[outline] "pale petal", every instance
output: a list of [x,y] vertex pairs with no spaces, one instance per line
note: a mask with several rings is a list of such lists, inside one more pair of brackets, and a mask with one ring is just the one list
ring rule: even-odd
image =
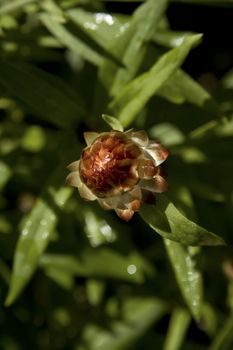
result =
[[71,171],[78,171],[79,169],[79,165],[80,161],[78,160],[79,161],[75,161],[71,163],[67,166],[67,169]]
[[132,197],[136,199],[136,198],[140,199],[142,198],[141,189],[138,185],[136,186],[130,191],[129,192],[129,193]]
[[135,212],[135,211],[139,211],[140,206],[141,202],[140,199],[133,199],[132,201],[126,204],[127,208]]
[[132,217],[134,215],[134,211],[129,209],[123,209],[125,210],[119,209],[115,209],[115,210],[117,214],[121,219],[125,221],[129,221]]
[[132,132],[131,137],[132,140],[139,145],[144,147],[147,146],[149,141],[147,133],[143,130],[139,131]]
[[81,181],[79,176],[79,172],[77,171],[73,171],[75,172],[71,172],[66,178],[66,182],[65,180],[66,185],[72,186],[75,187],[79,187],[81,185]]
[[106,200],[97,198],[98,202],[103,209],[105,210],[109,210],[113,209],[111,206],[110,207]]
[[126,207],[124,203],[124,195],[117,195],[119,196],[114,196],[102,199],[99,199],[105,207],[111,209],[115,209],[117,208],[122,209],[126,209]]
[[88,201],[93,201],[97,199],[97,197],[90,191],[86,185],[81,182],[81,184],[78,188],[79,193],[82,198]]
[[161,176],[160,177],[159,175],[154,178],[150,180],[142,180],[140,183],[141,188],[152,192],[159,193],[166,192],[168,189],[168,184],[166,180]]
[[146,153],[150,155],[154,160],[156,165],[157,166],[164,162],[168,156],[169,155],[169,151],[166,149],[159,143],[151,141],[148,146],[144,149]]
[[155,164],[155,161],[151,159],[143,159],[143,158],[138,160],[138,165],[137,169],[139,178],[144,179],[150,179],[154,177],[158,172],[158,168],[159,169]]
[[119,198],[116,208],[119,209],[129,209],[133,211],[138,211],[141,203],[142,193],[141,194],[141,189],[137,184],[132,190],[127,192],[120,196],[118,196]]
[[137,211],[140,205],[141,199],[142,198],[141,189],[139,186],[135,186],[132,190],[119,195],[114,196],[101,199],[99,197],[98,200],[99,204],[105,209],[107,210],[112,209],[122,209],[120,210],[131,209]]
[[124,130],[124,134],[128,135],[126,136],[131,136],[131,135],[134,130],[132,127],[131,129],[129,129],[125,131]]
[[83,133],[85,141],[88,146],[99,136],[99,134],[95,132],[84,132],[84,135]]
[[83,199],[90,201],[92,201],[96,199],[96,196],[92,194],[92,193],[85,184],[81,181],[79,173],[79,171],[74,171],[76,172],[72,172],[67,176],[66,180],[66,184],[70,186],[77,187],[80,195]]

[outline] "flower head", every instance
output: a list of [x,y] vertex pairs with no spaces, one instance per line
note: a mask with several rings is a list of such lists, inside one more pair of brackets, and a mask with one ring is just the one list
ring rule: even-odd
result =
[[119,217],[126,221],[130,220],[135,211],[139,210],[142,198],[142,192],[160,193],[166,191],[168,186],[161,169],[159,165],[167,159],[168,155],[168,151],[159,143],[148,139],[148,137],[145,131],[134,131],[132,129],[124,132],[118,131],[112,131],[99,134],[92,132],[88,132],[84,134],[87,146],[82,152],[81,159],[70,164],[67,168],[72,172],[67,176],[66,183],[71,186],[77,187],[81,197],[88,201],[97,200],[102,207],[107,210],[114,209]]

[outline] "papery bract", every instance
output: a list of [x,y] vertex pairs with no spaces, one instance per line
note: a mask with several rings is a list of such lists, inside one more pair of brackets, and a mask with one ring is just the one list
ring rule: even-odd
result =
[[145,131],[134,131],[132,129],[124,132],[118,131],[112,131],[103,133],[87,132],[84,135],[87,146],[82,152],[81,159],[70,164],[67,168],[72,172],[67,176],[66,183],[71,186],[77,187],[81,197],[88,201],[97,200],[102,207],[107,210],[114,209],[120,218],[126,221],[130,220],[134,213],[139,210],[143,194],[147,192],[153,193],[159,193],[167,191],[168,185],[160,166],[161,163],[165,161],[169,153],[160,143],[150,140]]

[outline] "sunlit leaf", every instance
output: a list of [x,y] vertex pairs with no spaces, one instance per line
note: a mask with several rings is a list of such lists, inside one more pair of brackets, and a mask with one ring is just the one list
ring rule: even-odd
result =
[[142,205],[140,212],[140,215],[147,224],[154,230],[158,233],[165,238],[178,242],[185,245],[220,245],[224,244],[223,239],[213,233],[208,231],[195,223],[191,221],[181,214],[174,205],[167,199],[165,195],[158,195],[156,201],[156,205]]
[[159,90],[158,94],[171,101],[175,103],[181,103],[188,102],[204,109],[210,112],[214,116],[220,116],[219,108],[217,104],[208,92],[199,84],[194,80],[186,73],[180,69],[178,69],[165,83]]
[[[46,201],[47,200],[40,198],[37,202],[31,212],[23,222],[19,239],[17,245],[15,253],[13,269],[10,286],[6,301],[7,306],[13,303],[25,287],[37,267],[38,262],[40,257],[47,247],[51,239],[58,220],[57,216],[55,212]],[[69,188],[61,188],[56,190],[51,187],[51,195],[55,204],[59,207],[63,207],[73,191]]]
[[123,127],[119,121],[119,120],[114,117],[104,114],[103,113],[102,117],[105,122],[114,130],[123,131]]
[[19,1],[14,1],[7,3],[4,4],[0,6],[0,15],[6,14],[7,13],[11,13],[18,10],[31,3],[36,2],[36,0],[17,0]]
[[73,51],[78,55],[88,61],[95,65],[100,65],[102,58],[100,54],[94,50],[83,41],[79,39],[76,35],[66,28],[65,24],[62,23],[55,17],[53,15],[44,13],[40,17],[42,22],[51,33],[66,47]]
[[187,37],[194,35],[195,34],[191,32],[187,32],[181,31],[181,32],[166,30],[168,29],[159,29],[155,34],[153,40],[155,42],[160,45],[162,45],[169,48],[173,48],[179,46],[183,43],[184,38]]
[[181,244],[167,239],[164,239],[165,246],[173,268],[176,278],[178,284],[180,288],[182,294],[189,308],[191,313],[196,320],[196,321],[200,321],[203,300],[202,299],[203,290],[201,273],[196,269],[194,258],[190,252],[189,248],[185,247]]
[[195,35],[191,37],[185,38],[182,45],[171,50],[160,58],[152,67],[148,72],[144,73],[136,78],[122,89],[122,90],[110,104],[110,109],[114,111],[114,115],[117,115],[124,127],[128,126],[133,121],[149,100],[161,87],[167,80],[183,62],[193,45],[197,44],[201,40],[201,35]]
[[102,82],[106,88],[110,89],[110,94],[115,95],[120,91],[122,87],[132,79],[136,74],[143,60],[146,50],[146,43],[150,41],[156,31],[159,21],[166,10],[167,2],[166,0],[150,0],[143,4],[135,11],[131,20],[124,31],[114,40],[111,48],[113,53],[114,54],[122,58],[122,62],[125,68],[119,66],[108,60],[102,65],[100,72],[100,77]]
[[104,49],[109,51],[109,47],[110,47],[113,41],[120,33],[124,31],[125,23],[121,23],[116,16],[113,16],[108,13],[93,13],[85,11],[79,7],[75,9],[71,9],[67,11],[68,17],[76,24],[81,27],[84,32],[85,32]]

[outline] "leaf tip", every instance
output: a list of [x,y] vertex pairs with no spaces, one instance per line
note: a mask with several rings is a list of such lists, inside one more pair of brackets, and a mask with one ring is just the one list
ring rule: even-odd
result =
[[106,114],[102,114],[102,118],[112,129],[118,131],[122,131],[120,132],[124,131],[123,127],[120,121],[116,118],[112,116]]

